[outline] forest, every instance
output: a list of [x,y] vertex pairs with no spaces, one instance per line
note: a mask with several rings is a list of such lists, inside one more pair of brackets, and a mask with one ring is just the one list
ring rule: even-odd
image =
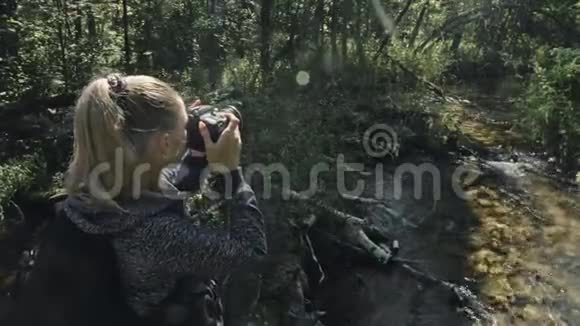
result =
[[[73,150],[73,119],[75,102],[86,83],[110,73],[153,76],[170,83],[189,104],[198,99],[207,104],[234,103],[242,114],[242,166],[260,172],[247,177],[256,192],[266,220],[269,255],[275,258],[263,273],[259,294],[249,300],[247,287],[257,281],[242,275],[227,291],[224,305],[233,307],[225,325],[370,325],[574,325],[580,318],[580,52],[580,0],[204,0],[3,0],[0,4],[0,318],[10,305],[33,262],[36,237],[51,213]],[[201,224],[226,224],[219,206],[201,192],[189,202]],[[326,169],[313,177],[313,170],[322,165]]]

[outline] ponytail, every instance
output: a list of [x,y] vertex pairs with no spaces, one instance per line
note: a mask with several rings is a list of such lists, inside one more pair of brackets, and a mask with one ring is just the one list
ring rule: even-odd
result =
[[149,76],[124,76],[115,74],[93,80],[82,92],[75,106],[73,156],[65,178],[65,188],[68,194],[77,195],[95,203],[118,207],[115,201],[119,196],[131,194],[133,171],[141,164],[146,162],[144,155],[148,141],[153,132],[174,129],[176,122],[176,111],[180,106],[180,98],[176,91],[164,82]]

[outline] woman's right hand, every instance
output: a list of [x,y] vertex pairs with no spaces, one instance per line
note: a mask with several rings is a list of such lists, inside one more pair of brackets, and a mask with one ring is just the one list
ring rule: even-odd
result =
[[206,155],[210,170],[213,172],[224,173],[237,169],[240,163],[241,144],[241,137],[239,129],[239,120],[234,114],[228,113],[221,113],[229,118],[229,123],[216,142],[213,142],[205,125],[203,122],[199,122],[199,129],[205,143]]

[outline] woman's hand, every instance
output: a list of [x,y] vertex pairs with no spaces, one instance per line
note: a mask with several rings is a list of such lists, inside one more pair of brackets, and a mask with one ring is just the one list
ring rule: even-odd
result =
[[228,113],[221,113],[229,118],[229,123],[216,142],[213,142],[210,136],[206,126],[203,122],[199,122],[199,130],[204,140],[206,151],[206,155],[210,170],[213,172],[226,173],[239,167],[241,147],[241,137],[239,129],[239,120],[234,114]]

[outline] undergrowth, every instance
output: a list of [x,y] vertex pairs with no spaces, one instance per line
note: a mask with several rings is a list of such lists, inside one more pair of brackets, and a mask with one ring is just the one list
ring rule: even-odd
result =
[[541,48],[536,52],[536,63],[534,67],[534,74],[528,84],[525,92],[519,100],[518,107],[523,118],[520,127],[525,128],[531,140],[541,142],[550,155],[554,155],[560,160],[560,164],[567,168],[573,168],[578,165],[580,149],[580,49],[564,48],[555,48],[551,49]]
[[19,191],[26,191],[32,188],[38,176],[43,170],[44,163],[39,155],[34,154],[15,159],[9,160],[0,166],[0,184],[2,185],[0,188],[0,220],[5,219],[4,210],[15,194]]

